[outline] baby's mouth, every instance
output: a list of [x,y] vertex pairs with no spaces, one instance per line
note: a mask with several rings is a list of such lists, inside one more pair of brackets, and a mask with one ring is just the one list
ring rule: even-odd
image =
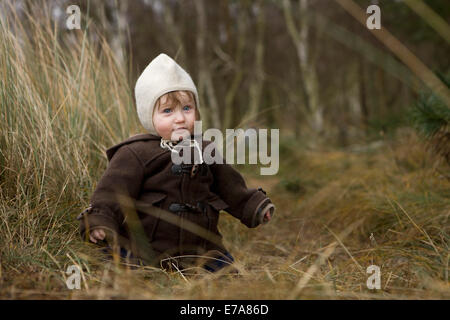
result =
[[189,135],[189,131],[186,127],[182,127],[180,128],[174,129],[172,133],[172,140],[179,141],[180,141],[186,137],[190,136]]

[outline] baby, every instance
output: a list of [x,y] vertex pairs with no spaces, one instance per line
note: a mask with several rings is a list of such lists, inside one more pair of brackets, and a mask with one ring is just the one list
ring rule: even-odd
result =
[[[133,256],[142,258],[151,257],[165,262],[167,257],[200,256],[210,257],[203,266],[208,271],[216,271],[235,260],[223,245],[217,226],[221,209],[228,212],[250,228],[270,221],[275,208],[263,189],[248,189],[242,176],[228,164],[185,163],[175,164],[170,156],[183,141],[194,142],[194,121],[202,119],[197,90],[189,74],[167,55],[161,53],[146,68],[137,81],[135,91],[138,116],[147,133],[133,136],[106,151],[109,164],[91,198],[90,206],[78,216],[82,237],[95,243],[105,239],[110,245],[114,242]],[[203,148],[212,142],[203,140]]]

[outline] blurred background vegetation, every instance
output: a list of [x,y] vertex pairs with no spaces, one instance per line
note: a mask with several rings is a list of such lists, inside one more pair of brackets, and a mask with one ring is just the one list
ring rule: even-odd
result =
[[[51,297],[62,298],[270,298],[448,298],[450,179],[450,113],[447,101],[450,71],[449,25],[450,7],[448,0],[353,0],[233,0],[33,1],[13,0],[0,2],[0,247],[0,296],[7,298]],[[168,54],[189,72],[198,87],[205,128],[280,128],[280,172],[274,177],[261,177],[253,166],[241,167],[250,187],[262,186],[277,206],[277,217],[265,228],[248,230],[224,214],[220,227],[244,274],[244,279],[222,279],[207,275],[195,281],[147,267],[135,271],[97,259],[97,247],[80,242],[75,217],[89,202],[89,198],[106,166],[105,149],[135,133],[144,132],[135,114],[134,82],[149,62],[161,52]],[[440,91],[415,72],[417,63],[408,64],[390,47],[381,41],[345,9],[348,3],[357,4],[363,14],[368,5],[377,4],[381,7],[381,26],[402,43],[448,90]],[[83,268],[83,291],[67,291],[65,268],[72,263]],[[372,263],[382,266],[383,291],[367,290],[365,268]],[[81,8],[81,30],[66,29],[67,7],[75,4]]]
[[[24,1],[13,1],[25,29],[32,28],[26,16],[26,11],[38,20],[39,15],[49,15],[47,23],[59,29],[55,34],[59,44],[74,41],[83,35],[93,48],[105,41],[110,45],[118,65],[124,68],[127,82],[132,89],[137,78],[150,61],[163,51],[177,60],[192,76],[198,87],[207,125],[219,128],[246,127],[265,127],[282,128],[284,135],[314,137],[341,146],[376,138],[405,123],[404,115],[417,98],[423,87],[413,73],[363,26],[334,0],[298,1],[245,0],[193,1],[154,0],[124,1],[63,1],[46,1],[44,6]],[[364,10],[369,4],[381,5],[382,26],[391,32],[433,71],[448,74],[450,70],[448,39],[443,39],[427,20],[422,19],[403,1],[368,1],[358,0],[357,4]],[[80,5],[82,30],[67,30],[65,26],[68,15],[65,11],[70,4]],[[429,0],[425,4],[436,14],[447,21],[450,14],[450,7],[446,0]]]

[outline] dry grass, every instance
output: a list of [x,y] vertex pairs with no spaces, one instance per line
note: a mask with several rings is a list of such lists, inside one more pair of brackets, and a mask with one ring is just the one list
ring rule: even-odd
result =
[[[104,261],[97,247],[80,242],[75,217],[87,204],[89,196],[106,166],[103,149],[139,130],[130,89],[124,71],[115,63],[110,49],[104,41],[98,48],[92,46],[87,33],[73,30],[69,38],[58,39],[64,31],[57,30],[44,19],[36,20],[31,18],[20,20],[0,21],[0,84],[1,123],[0,158],[0,298],[7,299],[116,299],[296,299],[300,298],[341,299],[450,299],[448,278],[449,248],[450,181],[441,172],[450,172],[445,163],[428,152],[414,133],[407,129],[399,131],[395,139],[385,141],[375,149],[308,151],[291,144],[282,153],[280,174],[269,179],[247,175],[249,186],[263,186],[278,208],[271,224],[250,230],[223,212],[220,226],[226,245],[234,256],[241,272],[239,276],[223,273],[191,276],[149,267],[132,268],[117,261]],[[65,283],[67,267],[74,263],[83,269],[81,290],[68,290]],[[368,290],[366,269],[371,263],[381,267],[381,290]]]

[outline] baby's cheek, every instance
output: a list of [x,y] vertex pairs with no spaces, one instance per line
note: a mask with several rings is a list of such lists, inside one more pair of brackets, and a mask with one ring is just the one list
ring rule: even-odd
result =
[[171,133],[170,128],[164,120],[158,117],[154,117],[153,123],[154,125],[155,130],[162,138],[166,139],[170,139],[170,135]]

